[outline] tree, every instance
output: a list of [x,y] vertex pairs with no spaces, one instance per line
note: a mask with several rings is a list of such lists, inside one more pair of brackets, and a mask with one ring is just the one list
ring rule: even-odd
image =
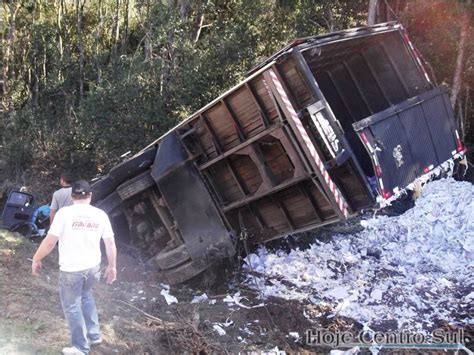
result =
[[451,96],[451,103],[453,107],[456,107],[457,100],[462,84],[463,65],[464,66],[466,48],[469,35],[472,1],[473,0],[467,0],[463,8],[463,13],[461,23],[460,33],[459,38],[459,45],[456,63],[453,80]]
[[377,0],[369,0],[368,15],[367,23],[369,26],[373,25],[378,22],[377,19]]
[[[3,55],[0,76],[1,105],[0,110],[0,141],[2,152],[0,179],[29,179],[38,183],[46,182],[60,170],[75,168],[86,178],[106,170],[117,162],[123,152],[140,148],[241,80],[254,65],[295,38],[361,26],[367,24],[368,2],[345,0],[286,1],[282,0],[263,1],[229,0],[222,1],[190,0],[153,1],[149,0],[53,0],[3,0],[0,16],[0,27]],[[461,29],[459,25],[461,16],[448,0],[413,1],[399,0],[371,0],[371,15],[376,23],[399,17],[419,49],[432,65],[440,82],[452,83],[456,67],[460,68],[459,90],[457,94],[457,109],[464,114],[467,136],[472,112],[473,43],[465,36],[465,42],[460,40]],[[456,60],[462,51],[462,66],[456,66]]]

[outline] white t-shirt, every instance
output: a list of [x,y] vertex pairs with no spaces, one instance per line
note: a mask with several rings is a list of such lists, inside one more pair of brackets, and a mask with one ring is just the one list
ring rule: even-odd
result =
[[48,233],[59,238],[59,263],[61,271],[72,272],[80,271],[94,267],[101,263],[101,259],[100,240],[113,238],[114,234],[107,214],[102,210],[88,204],[83,204],[79,203],[74,205],[61,208],[57,213]]

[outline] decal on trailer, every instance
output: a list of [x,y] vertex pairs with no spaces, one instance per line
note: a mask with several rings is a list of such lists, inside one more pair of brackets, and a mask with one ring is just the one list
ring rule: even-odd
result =
[[392,154],[395,160],[397,168],[399,168],[404,164],[402,151],[402,147],[399,143],[398,145],[394,147]]
[[325,107],[321,102],[317,102],[311,105],[307,108],[313,123],[318,131],[324,142],[333,159],[338,155],[344,152],[344,150],[333,128],[328,120],[324,116],[322,112],[321,112]]
[[321,158],[315,148],[303,125],[287,95],[281,83],[273,69],[269,69],[268,72],[274,85],[293,121],[295,123],[299,133],[302,137],[304,142],[316,164],[319,171],[334,197],[339,209],[346,219],[349,215],[347,203],[339,190],[332,180],[324,166],[324,164]]

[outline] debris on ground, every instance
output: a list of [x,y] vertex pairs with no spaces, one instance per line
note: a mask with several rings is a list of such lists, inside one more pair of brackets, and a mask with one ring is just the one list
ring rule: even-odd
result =
[[474,284],[474,186],[467,182],[459,182],[449,178],[432,182],[426,185],[422,195],[416,202],[415,207],[396,217],[381,216],[361,221],[364,231],[350,235],[335,235],[330,242],[315,242],[305,249],[271,252],[263,246],[245,259],[248,287],[258,289],[267,297],[273,296],[291,300],[311,300],[314,304],[331,306],[333,318],[338,315],[351,318],[361,323],[376,326],[384,323],[388,328],[420,331],[433,329],[441,319],[447,321],[452,325],[465,326],[474,324],[474,305],[472,291]]
[[[339,331],[372,329],[378,331],[392,329],[415,330],[439,326],[444,328],[463,327],[467,336],[472,337],[474,296],[473,287],[473,185],[446,179],[427,184],[415,207],[398,216],[379,216],[359,222],[355,219],[344,225],[331,225],[301,236],[299,245],[286,245],[287,249],[275,251],[268,244],[247,257],[242,274],[234,273],[235,266],[220,265],[206,272],[206,277],[186,284],[171,286],[165,284],[158,274],[144,263],[138,263],[136,254],[131,255],[130,248],[119,248],[118,263],[119,270],[118,281],[110,286],[101,281],[95,290],[104,340],[91,354],[198,353],[239,353],[277,354],[314,352],[329,353],[330,349],[305,344],[308,329],[323,328]],[[57,287],[58,269],[56,252],[44,261],[41,277],[31,277],[31,258],[38,244],[17,234],[0,230],[0,353],[31,354],[55,353],[68,344],[69,338],[62,313]],[[281,247],[285,246],[285,238],[274,242]],[[339,349],[343,352],[356,349]]]

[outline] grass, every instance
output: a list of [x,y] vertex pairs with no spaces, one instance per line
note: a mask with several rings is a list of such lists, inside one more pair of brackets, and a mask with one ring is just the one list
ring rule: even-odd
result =
[[44,335],[47,326],[41,322],[26,323],[20,320],[7,319],[1,318],[0,321],[0,354],[16,354],[20,355],[25,354],[57,354],[58,350],[58,346],[38,345],[37,338]]
[[[50,285],[43,285],[43,281],[32,278],[30,270],[30,263],[27,259],[32,256],[37,246],[29,241],[19,234],[0,229],[0,354],[57,354],[59,348],[67,342],[67,335],[59,334],[60,330],[57,313],[43,311],[52,307]],[[51,325],[55,331],[51,332]]]

